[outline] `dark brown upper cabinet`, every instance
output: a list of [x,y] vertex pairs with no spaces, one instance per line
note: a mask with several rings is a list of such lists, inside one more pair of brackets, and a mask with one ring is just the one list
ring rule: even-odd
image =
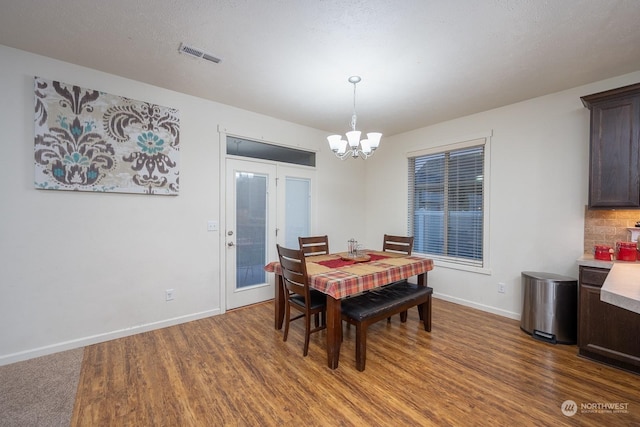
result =
[[590,128],[589,206],[589,208],[640,208],[640,83],[636,84],[581,97],[583,104],[591,111]]

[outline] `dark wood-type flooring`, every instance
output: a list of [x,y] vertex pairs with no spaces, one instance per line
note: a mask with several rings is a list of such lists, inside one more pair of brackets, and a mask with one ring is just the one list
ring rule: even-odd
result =
[[[303,324],[299,320],[292,324],[288,342],[282,342],[282,332],[273,329],[273,303],[269,302],[232,311],[222,315],[86,347],[71,426],[428,426],[477,426],[640,425],[640,376],[580,358],[575,346],[553,345],[534,340],[519,329],[519,322],[440,300],[433,299],[433,331],[427,334],[418,323],[417,309],[411,309],[407,324],[401,324],[397,315],[389,325],[384,321],[369,327],[366,371],[357,372],[354,360],[355,328],[346,329],[338,370],[327,368],[324,331],[312,335],[308,358],[302,358]],[[561,403],[572,399],[577,405],[577,412],[572,418],[561,414]],[[621,403],[627,412],[598,412],[597,404]],[[582,408],[586,403],[592,412]]]

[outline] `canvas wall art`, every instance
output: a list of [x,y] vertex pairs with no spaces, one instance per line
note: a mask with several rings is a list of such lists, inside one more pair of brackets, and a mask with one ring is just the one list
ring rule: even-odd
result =
[[35,137],[34,141],[35,187],[39,189],[132,193],[156,195],[177,195],[179,190],[179,110],[51,80],[35,77]]

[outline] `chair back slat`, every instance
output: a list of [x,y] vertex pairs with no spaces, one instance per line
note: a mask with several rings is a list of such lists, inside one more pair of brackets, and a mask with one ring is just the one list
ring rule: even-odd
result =
[[389,235],[385,234],[383,242],[383,251],[387,251],[405,254],[406,255],[411,255],[413,247],[414,237],[412,236],[399,236]]
[[300,248],[304,253],[305,256],[322,255],[329,254],[329,250],[328,235],[320,236],[299,237],[298,239]]

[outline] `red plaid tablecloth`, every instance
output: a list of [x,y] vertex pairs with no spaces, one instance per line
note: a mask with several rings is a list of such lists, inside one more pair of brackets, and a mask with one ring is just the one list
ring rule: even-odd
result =
[[[318,263],[339,259],[342,254],[321,255],[307,258],[307,270],[309,277],[309,283],[311,287],[338,299],[362,292],[429,271],[433,269],[433,263],[431,259],[412,256],[399,255],[386,252],[363,251],[368,254],[384,257],[379,259],[366,262],[347,265],[335,268],[331,268]],[[264,267],[265,271],[280,274],[281,270],[279,262],[273,262]]]

